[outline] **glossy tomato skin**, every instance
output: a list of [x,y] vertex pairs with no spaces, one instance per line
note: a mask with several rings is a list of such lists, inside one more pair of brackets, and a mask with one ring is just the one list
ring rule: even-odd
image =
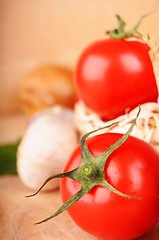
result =
[[142,43],[138,41],[132,41],[108,39],[104,40],[98,41],[88,46],[81,55],[78,60],[75,72],[75,83],[77,92],[80,99],[91,109],[105,119],[109,120],[119,116],[119,115],[124,114],[127,109],[130,110],[142,103],[151,102],[157,102],[158,93],[155,76],[153,70],[152,62],[148,53],[150,49],[146,43]]
[[[134,137],[129,137],[126,142],[112,153],[105,166],[105,179],[117,189],[125,193],[140,198],[130,199],[119,196],[106,188],[100,186],[96,186],[88,193],[72,206],[70,207],[68,211],[73,220],[85,231],[106,240],[127,240],[134,239],[144,234],[158,222],[159,218],[159,200],[158,196],[159,192],[159,155],[150,145]],[[113,133],[105,133],[88,139],[87,143],[90,150],[95,157],[104,151],[121,136],[121,134]],[[71,179],[65,178],[60,180],[60,185],[61,195],[64,202],[73,195],[81,188],[81,184]],[[81,162],[81,157],[80,148],[77,147],[65,168],[64,171],[69,171],[79,166]]]

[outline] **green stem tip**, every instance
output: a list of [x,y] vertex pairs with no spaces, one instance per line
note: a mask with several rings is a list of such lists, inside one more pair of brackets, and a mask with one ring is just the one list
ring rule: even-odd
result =
[[156,11],[159,1],[157,1],[155,6],[153,10],[141,16],[135,25],[130,30],[126,31],[125,30],[126,22],[118,15],[116,15],[116,16],[118,23],[118,28],[114,29],[110,31],[107,31],[106,34],[110,37],[114,39],[124,39],[130,37],[142,37],[142,35],[138,30],[139,27],[143,19],[152,14]]

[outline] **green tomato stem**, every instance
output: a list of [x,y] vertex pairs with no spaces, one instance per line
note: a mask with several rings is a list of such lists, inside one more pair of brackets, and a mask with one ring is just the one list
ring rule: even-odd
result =
[[143,19],[148,16],[154,13],[156,10],[158,4],[158,0],[157,3],[155,7],[152,11],[145,14],[141,16],[133,28],[128,31],[125,31],[125,28],[126,24],[124,20],[118,15],[116,15],[118,23],[118,28],[114,29],[110,31],[107,31],[106,33],[110,38],[115,39],[124,39],[130,37],[142,37],[142,35],[138,30],[139,26],[140,26]]
[[54,214],[47,218],[41,221],[36,223],[37,224],[43,223],[60,214],[70,207],[80,199],[87,193],[95,186],[102,186],[108,189],[112,192],[120,196],[121,197],[129,198],[129,199],[133,198],[140,199],[140,198],[135,196],[131,196],[118,190],[108,183],[106,179],[105,180],[104,168],[107,160],[110,155],[111,154],[125,142],[132,131],[135,125],[140,112],[140,107],[139,105],[139,110],[129,129],[127,131],[120,139],[113,144],[104,152],[97,157],[95,158],[91,153],[85,141],[88,136],[93,133],[100,130],[110,126],[103,127],[88,133],[81,139],[82,162],[83,163],[79,167],[71,171],[59,174],[49,177],[37,191],[33,194],[26,196],[29,197],[34,196],[51,180],[55,178],[63,178],[67,177],[81,183],[82,186],[80,190],[74,195],[65,202]]
[[46,222],[51,219],[55,217],[63,212],[70,207],[81,198],[88,192],[86,191],[84,191],[82,187],[78,192],[66,201],[54,214],[43,220],[36,223],[34,224],[40,224]]
[[132,123],[130,127],[124,135],[117,141],[112,145],[104,152],[98,156],[99,166],[100,170],[101,168],[104,173],[104,167],[108,158],[111,154],[113,152],[123,144],[131,133],[136,123],[136,122],[141,110],[140,106],[139,105],[139,110],[136,116],[136,117]]
[[84,164],[80,167],[80,170],[83,177],[91,178],[95,178],[97,175],[97,169],[95,165],[90,163],[86,163]]
[[85,141],[87,137],[88,139],[89,135],[101,130],[112,127],[113,126],[117,124],[117,122],[115,122],[111,124],[97,129],[87,133],[83,136],[80,142],[81,147],[82,159],[83,164],[85,162],[89,162],[90,164],[90,160],[92,162],[94,162],[95,157],[93,156],[88,148],[88,147]]

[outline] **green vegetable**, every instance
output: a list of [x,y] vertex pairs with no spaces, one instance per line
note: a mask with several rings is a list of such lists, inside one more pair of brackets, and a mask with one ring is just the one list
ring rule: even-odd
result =
[[0,148],[0,174],[15,174],[17,173],[16,166],[16,154],[19,142],[18,140],[18,142],[9,144],[1,145]]

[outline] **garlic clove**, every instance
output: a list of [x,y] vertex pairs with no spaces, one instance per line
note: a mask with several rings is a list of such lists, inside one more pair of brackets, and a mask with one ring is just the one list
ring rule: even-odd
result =
[[[73,111],[56,107],[43,111],[39,114],[33,117],[30,122],[26,131],[18,148],[17,155],[17,171],[20,178],[25,185],[34,190],[40,187],[40,186],[50,175],[54,175],[62,171],[65,164],[78,142],[77,135],[73,122]],[[46,186],[44,190],[51,190],[56,189],[59,185],[59,183],[56,179]]]

